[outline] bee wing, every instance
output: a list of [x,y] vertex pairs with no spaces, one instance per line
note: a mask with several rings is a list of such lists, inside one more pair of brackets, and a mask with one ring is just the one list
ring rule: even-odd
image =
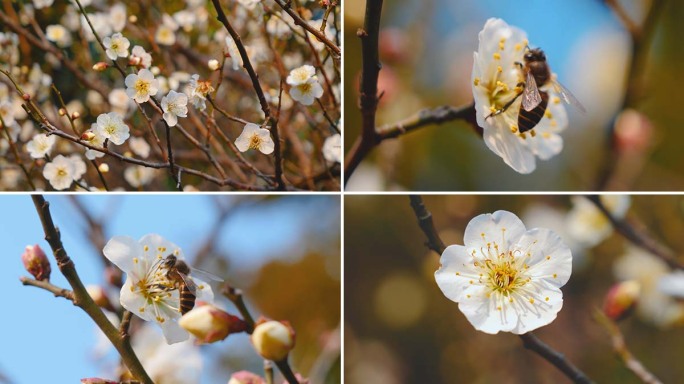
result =
[[523,93],[522,102],[522,106],[526,111],[530,111],[537,107],[542,101],[542,98],[537,86],[536,82],[530,71],[527,71],[526,76],[526,82],[525,87]]
[[561,96],[565,103],[570,104],[578,108],[581,112],[586,113],[586,109],[585,108],[570,91],[557,81],[554,81],[553,84],[554,88]]
[[188,290],[194,294],[196,294],[197,290],[197,286],[193,280],[192,279],[192,278],[180,272],[176,271],[177,273],[183,280]]
[[218,282],[222,282],[225,280],[224,279],[206,271],[194,268],[191,268],[191,271],[192,275],[206,281],[209,280]]

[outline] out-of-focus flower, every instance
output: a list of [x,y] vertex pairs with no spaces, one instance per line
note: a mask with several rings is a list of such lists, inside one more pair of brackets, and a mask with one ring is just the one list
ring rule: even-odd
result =
[[123,4],[119,3],[112,6],[109,10],[109,22],[113,31],[117,32],[121,32],[125,27],[127,21],[126,6]]
[[150,54],[145,51],[143,47],[137,45],[132,48],[131,54],[130,61],[134,61],[138,62],[134,65],[139,65],[145,68],[149,68],[152,62],[152,58]]
[[176,41],[175,31],[169,27],[165,25],[161,25],[157,30],[155,36],[155,40],[158,44],[169,46],[173,45]]
[[638,282],[641,288],[636,310],[640,318],[661,327],[684,321],[684,304],[678,302],[662,291],[661,279],[671,271],[664,262],[645,251],[634,246],[629,246],[624,254],[614,263],[613,270],[614,274],[618,280],[623,281],[633,280]]
[[[488,20],[479,35],[479,44],[478,51],[474,53],[472,80],[477,122],[483,129],[485,142],[488,148],[503,159],[515,171],[525,174],[530,173],[536,168],[536,157],[546,161],[562,151],[563,142],[558,133],[567,127],[567,114],[558,96],[552,88],[541,88],[549,93],[549,102],[545,115],[532,131],[520,133],[518,129],[518,118],[522,97],[518,97],[523,90],[517,85],[525,82],[524,71],[515,63],[523,63],[525,50],[528,44],[526,33],[520,29],[510,26],[500,19],[493,18]],[[488,117],[494,112],[500,109],[517,97],[517,99],[503,112],[495,116]]]
[[[167,276],[168,271],[163,265],[162,260],[169,255],[174,255],[180,260],[185,259],[182,250],[173,243],[156,234],[148,234],[137,241],[129,236],[116,236],[109,240],[103,250],[103,254],[113,263],[128,275],[120,294],[120,301],[122,306],[144,320],[156,322],[162,329],[166,340],[170,344],[186,340],[189,336],[187,332],[178,325],[177,320],[181,317],[179,292],[174,283]],[[197,286],[196,296],[199,301],[213,302],[213,292],[208,284],[197,278],[192,278]]]
[[46,36],[48,40],[56,43],[60,47],[66,47],[70,45],[72,41],[70,33],[67,29],[60,25],[49,25],[46,29]]
[[145,139],[141,137],[132,137],[129,141],[129,146],[131,150],[137,155],[143,158],[147,158],[149,155],[151,149],[149,145]]
[[132,187],[137,188],[141,187],[149,183],[154,177],[155,173],[156,173],[154,169],[141,166],[134,165],[129,167],[124,170],[124,178]]
[[142,103],[148,101],[150,97],[156,95],[158,91],[158,82],[150,70],[146,69],[142,69],[136,74],[129,74],[125,79],[126,91],[127,95],[138,103]]
[[45,134],[37,134],[33,139],[26,144],[26,148],[32,158],[42,158],[51,151],[54,144],[56,140],[56,136],[49,136]]
[[[573,207],[567,217],[567,227],[570,235],[576,240],[580,242],[587,247],[591,247],[596,246],[612,234],[613,230],[612,224],[598,208],[590,201],[584,197],[576,196],[572,198]],[[601,195],[600,200],[612,215],[618,219],[624,218],[629,208],[631,200],[629,195]]]
[[265,380],[260,376],[251,372],[247,371],[239,371],[232,374],[228,384],[266,384]]
[[161,384],[199,384],[202,374],[202,357],[198,348],[189,340],[171,345],[167,344],[155,328],[145,325],[134,336],[131,343],[134,350],[146,371],[154,383]]
[[109,93],[108,97],[108,101],[112,108],[112,112],[116,112],[123,116],[126,116],[131,106],[135,106],[135,104],[129,97],[125,89],[122,89],[114,89]]
[[58,155],[50,162],[45,165],[43,171],[43,175],[50,183],[55,190],[63,190],[69,188],[74,180],[75,171],[73,162],[62,155]]
[[652,138],[655,130],[653,125],[648,117],[640,112],[633,109],[626,109],[619,114],[615,122],[614,133],[615,144],[617,149],[630,155],[637,154],[643,154],[652,144]]
[[187,105],[188,99],[187,95],[171,90],[167,95],[162,98],[161,103],[163,111],[163,117],[169,126],[175,126],[178,121],[178,117],[186,117],[188,112]]
[[322,150],[324,158],[328,161],[333,162],[341,162],[342,151],[341,148],[341,134],[334,134],[326,139],[323,146]]
[[452,245],[446,248],[441,257],[441,268],[434,274],[438,285],[447,298],[459,303],[459,309],[477,330],[494,335],[500,331],[523,334],[550,323],[555,319],[563,304],[561,288],[568,280],[572,269],[572,254],[556,233],[548,229],[538,228],[528,230],[516,215],[506,211],[497,211],[492,214],[483,214],[472,219],[465,229],[464,246]]
[[218,60],[214,59],[212,59],[208,61],[207,65],[210,70],[214,71],[218,69],[220,65]]
[[0,123],[0,127],[2,127],[2,122],[8,127],[13,125],[15,121],[14,113],[14,109],[12,103],[7,100],[3,101],[0,101],[0,117],[2,117],[2,121]]
[[103,287],[99,285],[87,285],[86,290],[96,305],[111,312],[115,312],[115,309],[112,304],[107,293]]
[[289,93],[292,98],[293,99],[300,102],[305,105],[311,105],[316,98],[320,98],[323,94],[323,89],[321,86],[315,73],[315,68],[310,65],[304,65],[291,71],[286,80],[286,82],[292,86]]
[[260,323],[255,328],[251,336],[251,341],[259,355],[266,359],[276,361],[281,361],[285,359],[290,351],[294,348],[295,340],[295,332],[289,324],[272,320]]
[[261,128],[257,125],[253,123],[247,123],[245,126],[240,136],[236,139],[235,144],[238,149],[242,152],[245,152],[250,149],[258,150],[264,154],[271,154],[274,150],[274,143],[270,135],[270,131],[267,129]]
[[103,38],[102,42],[106,49],[106,54],[111,60],[115,60],[119,57],[127,57],[129,53],[128,50],[131,42],[120,33],[114,33],[111,37],[107,37]]
[[239,3],[249,10],[253,10],[256,6],[258,4],[262,1],[260,0],[238,0]]
[[225,39],[226,47],[227,45],[228,54],[231,60],[233,70],[237,70],[243,66],[243,61],[236,44],[234,40],[233,40],[231,36],[227,36]]
[[188,86],[187,92],[193,105],[198,109],[203,111],[206,107],[206,99],[208,94],[214,91],[210,81],[205,81],[199,80],[199,74],[195,74],[191,76]]
[[[277,17],[272,15],[268,20],[266,24],[266,29],[269,34],[274,37],[282,40],[286,40],[292,36],[292,30],[290,26],[283,20],[287,20],[285,16]],[[285,12],[281,12],[281,16],[282,14]]]
[[122,117],[115,112],[109,112],[111,113],[102,114],[97,117],[97,123],[92,128],[96,134],[101,136],[117,145],[121,145],[130,137],[129,128],[123,121]]
[[33,3],[36,9],[40,9],[51,6],[53,4],[54,0],[33,0]]
[[197,22],[197,18],[196,13],[188,9],[186,9],[178,12],[174,13],[173,18],[177,24],[181,26],[185,32],[191,32]]
[[180,318],[179,325],[192,334],[202,343],[211,343],[225,339],[231,334],[246,331],[247,325],[243,320],[224,311],[210,304],[197,306]]
[[661,277],[658,281],[657,286],[660,291],[670,296],[675,297],[680,299],[684,299],[684,272],[680,271],[676,271]]
[[24,266],[27,271],[38,280],[49,280],[51,272],[51,268],[50,263],[46,255],[38,244],[32,246],[30,245],[26,246],[25,250],[21,257]]
[[607,294],[604,301],[603,311],[606,316],[615,321],[618,321],[628,316],[636,306],[639,298],[641,287],[638,281],[630,280],[614,284]]

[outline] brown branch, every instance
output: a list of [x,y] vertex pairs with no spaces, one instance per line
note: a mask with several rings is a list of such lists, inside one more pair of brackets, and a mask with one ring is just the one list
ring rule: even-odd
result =
[[647,384],[662,384],[662,382],[643,365],[628,349],[624,336],[615,322],[609,318],[600,310],[595,310],[595,318],[597,322],[605,328],[611,337],[611,341],[614,351],[623,362],[626,368],[633,372],[641,381]]
[[91,298],[76,271],[74,263],[69,257],[61,241],[61,233],[54,224],[49,208],[49,203],[40,195],[31,195],[37,212],[42,224],[45,239],[53,251],[58,267],[73,289],[73,303],[85,311],[104,333],[120,354],[123,361],[135,378],[147,384],[153,383],[135,354],[127,338],[121,338],[118,331],[107,318],[103,312]]
[[635,245],[645,250],[664,261],[672,269],[684,270],[684,265],[675,256],[675,252],[652,237],[644,230],[640,230],[631,222],[626,219],[619,219],[614,216],[610,212],[600,199],[599,195],[591,195],[587,197],[601,212],[610,222],[613,226],[615,230]]
[[55,297],[61,297],[66,299],[74,303],[74,292],[51,284],[48,280],[37,280],[26,277],[19,277],[22,284],[26,286],[32,286],[44,289],[54,294]]
[[[587,384],[592,382],[586,375],[566,359],[564,355],[556,351],[543,342],[530,332],[519,336],[522,340],[525,347],[533,351],[552,364],[562,372],[575,383]],[[439,254],[443,252],[445,248],[444,244],[434,226],[431,213],[427,209],[424,204],[420,195],[411,195],[410,198],[411,205],[417,218],[420,227],[428,238],[426,245],[432,250]]]
[[[274,0],[285,12],[293,18],[295,25],[300,25],[309,32],[313,34],[318,39],[326,45],[336,55],[340,57],[341,53],[341,49],[333,42],[328,39],[323,32],[320,31],[310,25],[300,17],[297,13],[293,11],[290,5],[290,1],[286,2],[282,0]],[[375,0],[368,0],[372,2]],[[380,0],[380,4],[382,1]]]

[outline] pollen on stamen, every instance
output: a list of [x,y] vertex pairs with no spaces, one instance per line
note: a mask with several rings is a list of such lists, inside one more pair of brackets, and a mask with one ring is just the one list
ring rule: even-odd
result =
[[514,125],[513,124],[510,128],[511,132],[513,133],[517,133],[518,131],[518,127]]
[[529,131],[531,136],[534,137],[536,137],[536,132],[535,130],[531,130]]
[[555,104],[559,104],[561,101],[559,97],[554,97],[552,101]]
[[460,276],[460,272],[456,272],[455,274],[456,276]]
[[467,294],[466,297],[469,298],[472,296],[469,294]]
[[551,119],[550,124],[552,127],[556,127],[557,125],[557,124],[556,120],[552,120]]
[[134,264],[137,264],[139,261],[139,259],[135,257],[133,259]]
[[144,251],[146,252],[149,251],[149,246],[145,245],[144,247]]
[[547,118],[551,119],[553,118],[553,114],[547,109],[544,114]]
[[501,57],[500,53],[496,52],[493,54],[493,58],[496,60],[502,59],[501,58]]
[[549,139],[551,136],[551,134],[547,132],[543,132],[545,133],[542,133],[542,137],[545,139]]
[[473,280],[471,280],[470,279],[469,284],[474,284]]
[[204,288],[204,285],[200,285],[197,287],[201,290],[205,289]]
[[522,48],[522,46],[519,42],[517,45],[516,43],[514,47],[515,51],[520,51]]
[[535,300],[532,298],[529,299],[530,304],[534,304]]
[[497,306],[496,310],[497,309],[499,311],[503,310],[502,309],[502,307],[501,306]]
[[545,300],[546,301],[548,302],[549,301],[549,297],[546,297]]
[[498,73],[502,73],[503,69],[501,66],[497,66],[497,71]]
[[493,105],[492,104],[489,108],[489,109],[491,113],[495,113],[497,110],[497,108]]
[[557,278],[557,274],[555,272],[553,275],[553,278]]
[[525,133],[523,132],[524,133],[520,133],[518,136],[523,139],[526,139],[527,138]]
[[145,307],[139,307],[139,312],[143,313],[144,311],[145,313]]
[[550,260],[551,258],[551,256],[546,256],[546,260]]
[[473,82],[475,86],[478,86],[479,85],[481,80],[480,79],[479,77],[476,77]]

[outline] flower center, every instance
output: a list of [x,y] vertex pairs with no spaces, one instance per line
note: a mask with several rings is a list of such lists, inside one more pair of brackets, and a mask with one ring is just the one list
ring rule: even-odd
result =
[[304,83],[299,86],[300,89],[303,94],[306,94],[310,92],[312,88],[312,85],[309,83]]
[[114,42],[112,42],[111,47],[112,49],[116,51],[116,49],[117,51],[119,47],[118,43]]
[[487,259],[486,263],[489,269],[489,277],[492,288],[506,296],[513,292],[518,287],[524,285],[524,281],[521,282],[519,278],[520,275],[518,270],[512,261],[504,260],[500,259],[504,257],[503,254],[499,256],[499,260],[494,261]]
[[63,177],[67,176],[68,173],[67,172],[64,168],[58,168],[57,173],[58,176]]
[[258,150],[260,147],[262,143],[262,138],[255,134],[251,137],[250,141],[249,148],[252,149]]
[[108,124],[110,125],[106,125],[105,128],[104,128],[107,133],[111,135],[115,133],[116,131],[116,126],[112,124]]
[[149,93],[149,88],[150,84],[146,81],[141,79],[138,79],[135,84],[134,88],[138,94],[145,94]]

